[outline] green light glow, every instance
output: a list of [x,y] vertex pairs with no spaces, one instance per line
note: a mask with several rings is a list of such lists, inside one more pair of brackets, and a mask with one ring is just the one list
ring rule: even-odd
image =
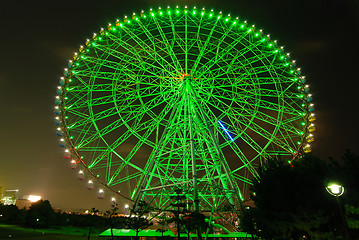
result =
[[[134,20],[124,19],[93,35],[93,41],[87,41],[85,49],[64,73],[61,84],[64,90],[57,104],[61,109],[60,117],[64,139],[71,150],[76,149],[72,157],[85,167],[93,177],[100,176],[98,181],[117,192],[120,187],[127,198],[139,197],[154,205],[155,209],[163,209],[169,206],[168,198],[177,188],[186,189],[186,197],[193,203],[198,198],[201,211],[215,212],[227,203],[239,208],[243,196],[247,196],[252,179],[258,176],[257,167],[267,159],[279,155],[290,163],[302,154],[307,132],[308,112],[307,94],[297,82],[300,76],[278,46],[254,26],[220,13],[183,8],[175,9],[170,10],[156,10],[157,15],[151,10],[144,13],[133,15]],[[220,128],[219,123],[229,127],[231,134]],[[230,140],[231,136],[235,136],[235,141]],[[199,182],[194,181],[195,173]]]

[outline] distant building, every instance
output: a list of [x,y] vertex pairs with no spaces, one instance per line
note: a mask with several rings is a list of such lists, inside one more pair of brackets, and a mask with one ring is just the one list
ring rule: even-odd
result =
[[27,195],[20,199],[18,196],[18,194],[19,190],[15,189],[17,190],[5,190],[0,199],[0,203],[6,205],[16,205],[19,209],[23,209],[25,208],[27,210],[31,207],[32,203],[39,201],[41,198],[41,196],[33,195]]
[[5,190],[1,198],[1,203],[5,205],[15,205],[17,197],[18,190],[16,189],[14,190]]

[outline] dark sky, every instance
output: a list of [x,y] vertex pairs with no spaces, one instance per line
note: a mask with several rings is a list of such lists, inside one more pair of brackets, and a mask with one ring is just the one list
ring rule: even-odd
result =
[[228,1],[224,0],[192,1],[149,1],[144,0],[90,1],[27,1],[1,0],[0,5],[0,135],[0,186],[6,189],[20,189],[20,196],[28,194],[38,194],[49,200],[53,206],[68,209],[90,208],[95,207],[104,209],[109,208],[109,199],[97,200],[95,192],[87,191],[84,183],[77,180],[75,172],[70,169],[58,146],[53,117],[54,97],[59,78],[68,61],[81,44],[102,26],[135,11],[146,10],[152,7],[174,5],[180,2],[193,6],[210,8],[247,19],[249,23],[262,28],[274,38],[290,52],[310,84],[316,109],[317,121],[316,141],[312,144],[313,154],[326,160],[330,155],[338,160],[347,148],[359,154],[359,102],[358,98],[359,82],[358,72],[359,66],[359,46],[358,42],[359,20],[359,2],[355,0],[304,0],[298,1],[282,0],[246,0]]

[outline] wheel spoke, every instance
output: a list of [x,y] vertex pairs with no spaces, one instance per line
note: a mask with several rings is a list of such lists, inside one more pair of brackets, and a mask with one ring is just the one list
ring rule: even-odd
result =
[[175,189],[182,189],[190,201],[194,202],[196,211],[202,209],[213,213],[227,205],[239,207],[243,198],[248,198],[248,187],[253,179],[258,177],[257,168],[270,158],[280,156],[291,162],[308,149],[306,139],[314,116],[309,117],[312,110],[311,99],[304,79],[295,64],[277,43],[244,21],[212,11],[176,7],[141,12],[107,27],[96,34],[74,56],[60,83],[56,104],[57,124],[62,146],[66,148],[66,152],[95,180],[116,193],[121,189],[123,196],[136,202],[144,200],[155,209],[169,209]]

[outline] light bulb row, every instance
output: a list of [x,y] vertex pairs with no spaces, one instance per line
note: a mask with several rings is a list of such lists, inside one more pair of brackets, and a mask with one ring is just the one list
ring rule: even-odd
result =
[[[285,53],[283,46],[279,47],[276,40],[272,41],[270,35],[264,35],[262,30],[256,30],[255,25],[249,26],[248,25],[247,21],[240,22],[238,17],[232,19],[231,15],[224,16],[222,12],[216,13],[212,10],[207,12],[203,7],[201,11],[194,7],[191,11],[186,5],[183,9],[178,7],[175,8],[167,7],[167,9],[163,9],[159,6],[158,10],[151,9],[147,12],[143,11],[139,14],[133,13],[131,17],[124,16],[124,18],[121,22],[118,18],[114,24],[109,23],[106,29],[104,28],[100,29],[99,33],[94,33],[92,39],[86,39],[85,45],[80,45],[78,52],[75,52],[73,58],[76,61],[69,60],[69,67],[71,68],[80,66],[80,63],[74,63],[79,59],[83,59],[85,58],[84,54],[90,50],[88,47],[95,46],[97,41],[101,41],[104,35],[110,34],[118,29],[126,26],[126,24],[131,24],[131,21],[138,21],[142,18],[153,17],[157,15],[166,15],[163,13],[172,14],[189,13],[196,14],[199,10],[201,13],[201,15],[210,17],[215,16],[225,19],[224,22],[232,21],[234,25],[238,24],[239,28],[244,30],[248,32],[248,33],[252,32],[255,38],[258,38],[259,41],[265,42],[268,48],[274,48],[273,53],[278,53],[278,60],[283,60],[286,67],[290,67],[289,73],[296,76],[300,76],[301,72],[301,69],[296,67],[295,60],[290,61],[290,53]],[[73,72],[65,68],[64,74],[65,78],[70,77]],[[63,83],[66,81],[62,81]]]

